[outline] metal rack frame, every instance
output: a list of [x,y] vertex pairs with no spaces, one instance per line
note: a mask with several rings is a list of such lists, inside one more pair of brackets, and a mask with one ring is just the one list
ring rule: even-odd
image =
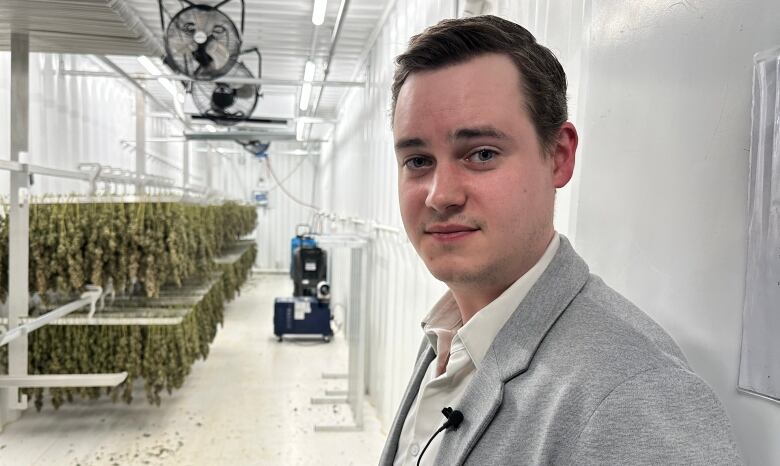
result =
[[[9,264],[14,273],[9,275],[8,298],[8,317],[1,320],[6,330],[0,337],[0,346],[8,346],[8,375],[0,376],[0,407],[7,411],[21,411],[27,408],[27,397],[19,392],[19,388],[31,387],[115,386],[126,380],[127,372],[108,374],[55,374],[31,375],[27,374],[28,356],[27,334],[49,324],[123,325],[140,323],[139,319],[103,317],[93,317],[96,302],[102,295],[102,289],[96,287],[83,294],[80,299],[35,318],[27,317],[29,299],[28,284],[29,262],[29,207],[31,203],[29,188],[32,176],[36,175],[78,180],[89,183],[89,195],[82,197],[67,197],[78,202],[145,202],[156,198],[146,194],[99,196],[99,183],[105,184],[106,190],[115,190],[119,186],[133,186],[161,194],[177,194],[165,200],[176,202],[205,202],[216,199],[215,192],[202,187],[176,186],[171,179],[157,176],[140,174],[95,163],[81,163],[78,170],[67,170],[26,163],[28,156],[26,152],[18,152],[15,160],[10,161],[0,160],[0,169],[12,173],[9,215]],[[68,319],[67,315],[86,306],[92,307],[88,318]],[[174,325],[181,323],[182,318],[170,318],[163,324]],[[158,325],[164,322],[155,319],[154,324]]]
[[331,404],[345,403],[350,405],[354,424],[346,425],[314,425],[315,432],[348,432],[361,431],[364,426],[363,408],[366,390],[365,377],[366,337],[366,308],[371,302],[370,287],[363,285],[370,282],[371,239],[367,237],[355,234],[329,234],[327,235],[313,235],[319,247],[330,249],[348,249],[350,253],[350,293],[347,309],[345,333],[349,345],[348,368],[347,374],[322,374],[323,379],[332,378],[343,378],[348,380],[348,390],[326,391],[327,397],[315,397],[311,399],[311,404]]
[[111,374],[70,374],[66,376],[59,374],[31,375],[27,374],[28,356],[28,334],[69,314],[86,306],[90,306],[90,319],[94,313],[96,301],[102,296],[101,287],[90,288],[80,299],[33,319],[28,318],[29,229],[30,183],[33,175],[37,175],[79,180],[89,183],[91,195],[96,194],[98,182],[132,185],[167,190],[179,189],[184,195],[192,190],[174,186],[172,180],[150,175],[142,175],[121,171],[98,164],[82,164],[77,171],[59,169],[26,163],[28,159],[27,152],[21,151],[16,154],[15,160],[0,162],[0,169],[11,173],[11,184],[9,218],[9,268],[15,272],[9,275],[8,298],[8,316],[6,320],[6,330],[0,337],[0,346],[8,346],[8,374],[0,377],[0,391],[5,392],[0,401],[6,411],[20,411],[27,408],[27,397],[19,392],[20,387],[69,386],[115,386],[123,382],[127,376],[126,372]]

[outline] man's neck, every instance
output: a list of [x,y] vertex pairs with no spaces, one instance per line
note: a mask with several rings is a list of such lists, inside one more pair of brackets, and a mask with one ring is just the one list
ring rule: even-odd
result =
[[507,283],[503,283],[494,287],[476,287],[474,288],[466,286],[450,286],[450,289],[460,311],[463,324],[467,323],[474,315],[503,293],[516,279]]
[[497,298],[514,283],[521,277],[525,275],[542,257],[549,246],[550,242],[555,235],[555,231],[550,232],[550,238],[531,259],[527,263],[521,264],[514,273],[506,273],[506,280],[497,280],[494,278],[487,282],[453,283],[447,283],[450,290],[459,308],[463,324],[465,324],[477,313]]

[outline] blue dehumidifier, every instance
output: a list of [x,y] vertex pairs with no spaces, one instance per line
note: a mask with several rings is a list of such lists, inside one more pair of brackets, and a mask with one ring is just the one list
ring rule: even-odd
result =
[[310,335],[321,335],[324,341],[328,342],[333,334],[330,324],[331,316],[329,304],[321,301],[315,297],[304,296],[302,297],[280,297],[275,299],[274,308],[274,333],[280,342],[285,334]]
[[330,286],[327,280],[327,252],[318,247],[314,239],[301,233],[300,224],[291,243],[291,276],[294,286],[293,297],[276,297],[274,307],[274,333],[280,342],[284,335],[294,334],[299,335],[320,335],[327,343],[333,335],[330,325],[331,315],[329,304],[330,292]]

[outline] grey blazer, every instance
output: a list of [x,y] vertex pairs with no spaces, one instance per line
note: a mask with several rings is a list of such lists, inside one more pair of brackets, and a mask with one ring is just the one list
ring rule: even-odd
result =
[[[456,409],[463,411],[464,419],[458,430],[441,432],[442,441],[435,465],[599,465],[742,464],[725,410],[709,386],[692,372],[678,346],[660,326],[593,274],[564,236],[554,259],[496,337]],[[414,371],[393,423],[379,464],[393,465],[403,424],[434,351],[424,339]]]

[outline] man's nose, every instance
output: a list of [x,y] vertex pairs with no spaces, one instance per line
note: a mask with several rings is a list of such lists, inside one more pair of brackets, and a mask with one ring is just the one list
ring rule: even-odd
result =
[[445,163],[441,163],[436,166],[431,182],[426,200],[426,206],[435,210],[443,213],[449,210],[463,206],[466,200],[466,193],[464,185],[457,168],[454,164]]

